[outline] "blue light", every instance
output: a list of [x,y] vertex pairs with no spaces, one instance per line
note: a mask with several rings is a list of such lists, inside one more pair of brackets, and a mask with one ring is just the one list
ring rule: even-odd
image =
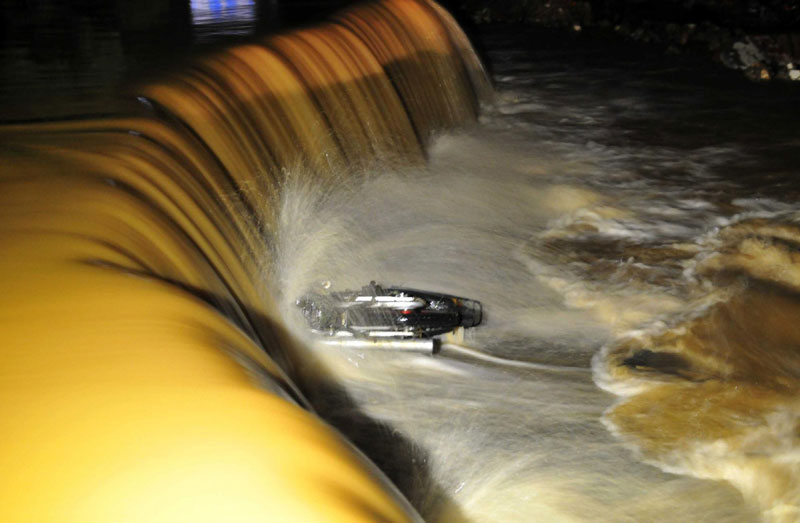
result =
[[205,41],[232,35],[246,35],[252,33],[256,22],[255,0],[190,0],[193,27],[196,40]]

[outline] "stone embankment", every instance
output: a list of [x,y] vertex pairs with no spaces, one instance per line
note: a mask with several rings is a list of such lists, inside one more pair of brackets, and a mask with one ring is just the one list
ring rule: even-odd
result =
[[589,30],[660,48],[669,54],[702,53],[731,69],[738,70],[754,81],[786,80],[800,82],[800,0],[501,0],[462,0],[449,3],[476,24],[516,22],[575,32]]

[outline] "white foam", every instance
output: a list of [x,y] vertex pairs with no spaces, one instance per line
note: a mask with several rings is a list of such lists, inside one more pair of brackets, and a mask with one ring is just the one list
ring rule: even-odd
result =
[[[697,272],[697,264],[722,246],[721,228],[753,216],[784,220],[792,212],[772,201],[733,200],[742,212],[731,217],[717,201],[718,193],[736,189],[718,182],[713,168],[737,155],[734,146],[688,150],[647,144],[627,145],[615,128],[618,117],[645,118],[652,109],[645,97],[627,92],[605,97],[590,89],[551,89],[553,82],[569,82],[571,73],[560,71],[500,72],[497,78],[514,88],[500,93],[497,109],[483,116],[480,128],[439,137],[431,147],[429,168],[405,172],[376,172],[360,182],[347,181],[330,193],[316,195],[314,187],[288,187],[281,211],[281,243],[276,274],[288,318],[295,297],[320,280],[333,280],[335,288],[354,288],[372,280],[468,296],[484,302],[488,320],[476,330],[477,353],[460,354],[470,362],[406,355],[319,351],[333,378],[358,405],[359,414],[385,423],[417,449],[414,482],[427,487],[416,503],[429,508],[437,503],[423,496],[445,492],[455,508],[451,514],[477,521],[586,521],[600,517],[620,521],[737,520],[749,514],[734,490],[692,479],[668,477],[632,459],[597,421],[615,398],[597,389],[585,371],[576,371],[573,362],[602,347],[592,360],[593,380],[603,390],[625,398],[654,386],[647,378],[617,379],[604,364],[609,350],[624,339],[646,340],[699,313],[725,293]],[[628,256],[627,248],[677,250],[677,259]],[[662,469],[696,474],[676,457]],[[797,451],[786,447],[775,455],[794,467]],[[724,459],[724,452],[716,448],[705,451],[708,459]],[[518,365],[499,348],[528,357]],[[681,173],[672,181],[661,172]]]

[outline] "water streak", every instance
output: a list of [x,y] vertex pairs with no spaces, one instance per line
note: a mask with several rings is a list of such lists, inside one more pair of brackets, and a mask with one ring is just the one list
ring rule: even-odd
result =
[[[299,342],[285,329],[275,299],[281,295],[272,261],[281,236],[276,224],[283,188],[289,185],[313,186],[322,196],[347,179],[363,176],[368,166],[422,163],[424,146],[432,134],[474,120],[477,104],[461,57],[449,37],[458,28],[441,19],[427,2],[392,0],[352,10],[348,24],[331,23],[218,52],[139,89],[143,114],[125,118],[0,127],[0,192],[3,355],[0,389],[4,445],[0,451],[2,520],[101,521],[122,518],[170,521],[192,519],[265,520],[275,516],[299,520],[341,519],[401,521],[419,517],[376,467],[316,416],[299,384],[312,379],[318,388],[327,383]],[[430,118],[406,110],[435,84],[435,96],[456,100]],[[399,45],[379,55],[356,35],[379,23]]]

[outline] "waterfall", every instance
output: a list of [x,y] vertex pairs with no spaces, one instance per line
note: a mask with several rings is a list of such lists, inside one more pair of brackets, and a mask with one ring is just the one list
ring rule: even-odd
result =
[[439,6],[424,0],[389,0],[356,6],[317,26],[273,36],[204,56],[137,89],[143,107],[138,113],[112,118],[0,127],[0,219],[3,355],[0,370],[0,423],[4,437],[0,452],[0,519],[77,521],[144,520],[356,519],[385,521],[415,519],[414,511],[377,469],[318,418],[297,383],[307,379],[313,365],[282,323],[272,284],[282,190],[290,185],[314,186],[320,195],[379,166],[419,165],[425,161],[426,149],[438,132],[475,122],[480,104],[491,98],[491,88],[462,31]]

